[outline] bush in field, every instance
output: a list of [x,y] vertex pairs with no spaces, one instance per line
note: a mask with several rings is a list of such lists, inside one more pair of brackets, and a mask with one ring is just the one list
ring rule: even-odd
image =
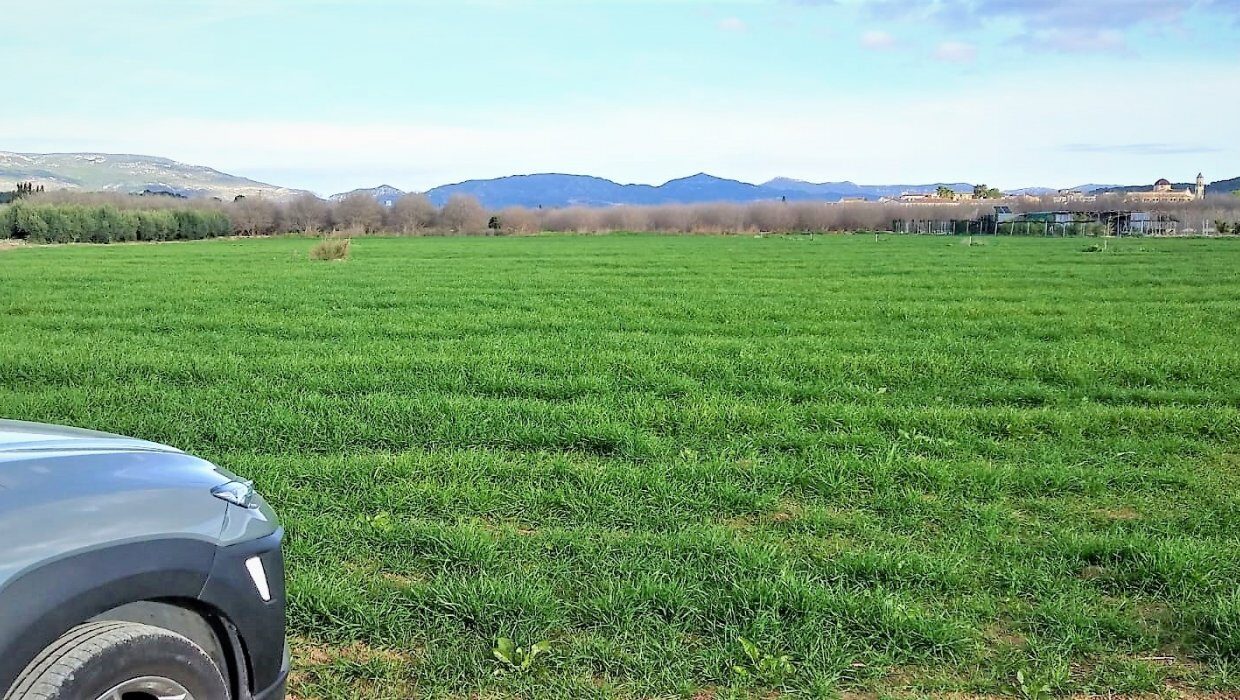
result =
[[329,238],[317,243],[310,251],[309,255],[312,260],[343,260],[348,257],[350,250],[351,240],[347,238]]

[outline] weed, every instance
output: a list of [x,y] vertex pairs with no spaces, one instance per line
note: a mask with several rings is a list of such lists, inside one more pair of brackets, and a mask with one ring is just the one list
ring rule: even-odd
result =
[[495,670],[495,674],[508,673],[518,673],[522,674],[534,672],[540,669],[540,659],[552,649],[552,643],[548,640],[535,643],[527,648],[518,646],[508,637],[499,637],[492,651],[492,655],[499,665]]
[[1046,700],[1054,696],[1054,691],[1049,683],[1039,680],[1035,680],[1031,677],[1027,677],[1024,670],[1019,670],[1016,675],[1016,690],[1019,696],[1027,700]]
[[744,682],[756,682],[763,685],[772,686],[779,686],[792,677],[796,671],[789,655],[775,655],[762,650],[754,643],[744,637],[739,637],[738,640],[744,655],[744,660],[742,664],[733,665],[732,669],[734,674]]

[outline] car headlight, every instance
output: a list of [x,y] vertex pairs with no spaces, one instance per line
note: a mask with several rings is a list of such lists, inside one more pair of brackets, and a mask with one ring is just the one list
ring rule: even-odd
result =
[[233,480],[215,487],[211,491],[212,495],[225,501],[243,508],[256,509],[261,505],[253,486],[253,482]]

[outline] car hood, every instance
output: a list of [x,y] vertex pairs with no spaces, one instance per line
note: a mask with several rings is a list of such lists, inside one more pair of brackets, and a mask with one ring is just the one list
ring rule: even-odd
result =
[[0,454],[19,452],[133,451],[179,453],[177,449],[156,443],[98,431],[12,420],[0,420]]

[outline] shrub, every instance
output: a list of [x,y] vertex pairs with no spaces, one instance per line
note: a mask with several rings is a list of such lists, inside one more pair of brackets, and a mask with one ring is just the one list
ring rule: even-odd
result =
[[310,250],[309,257],[313,260],[343,260],[348,257],[350,249],[351,239],[346,238],[342,239],[333,238],[325,239],[318,243]]

